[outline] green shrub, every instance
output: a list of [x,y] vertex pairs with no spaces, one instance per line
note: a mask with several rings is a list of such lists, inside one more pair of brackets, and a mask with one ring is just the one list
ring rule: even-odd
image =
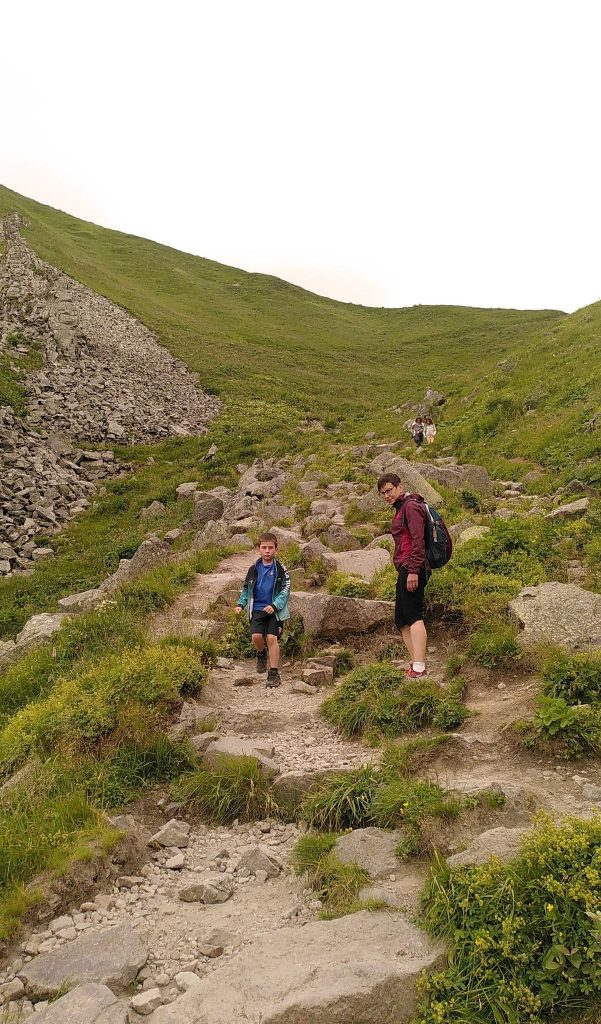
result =
[[483,667],[494,668],[509,664],[519,658],[520,650],[517,640],[517,628],[504,620],[483,623],[475,632],[470,635],[467,646],[467,655]]
[[235,819],[250,821],[264,818],[275,809],[266,773],[255,757],[231,757],[224,754],[219,756],[214,766],[202,766],[176,786],[175,794],[209,821],[224,825],[231,824]]
[[601,703],[601,651],[571,655],[560,647],[549,653],[543,663],[541,673],[544,683],[544,695],[551,697],[562,697],[568,704],[583,703]]
[[105,659],[94,668],[73,677],[61,680],[47,697],[23,708],[11,719],[0,734],[0,772],[5,774],[32,752],[48,753],[56,747],[67,745],[82,749],[115,729],[120,721],[124,704],[131,709],[155,707],[165,713],[179,701],[181,693],[198,693],[206,677],[206,670],[189,649],[173,647],[169,648],[157,644],[146,648],[135,648]]
[[515,722],[514,727],[525,746],[544,749],[549,748],[562,751],[568,758],[601,753],[601,706],[577,705],[569,705],[561,698],[541,696],[537,701],[537,709],[532,719]]
[[250,639],[249,626],[246,610],[238,614],[234,612],[229,615],[227,628],[221,640],[221,653],[226,656],[238,659],[250,658],[256,655],[256,651]]
[[425,999],[416,1024],[455,1024],[459,1021],[481,1024],[546,1024],[592,1004],[601,989],[601,820],[597,817],[589,820],[568,819],[557,824],[545,818],[525,840],[520,855],[509,866],[494,859],[483,866],[451,868],[439,860],[427,884],[422,902],[430,932],[451,942],[449,968],[424,980]]
[[456,727],[467,715],[467,711],[459,699],[462,683],[457,687],[444,690],[431,680],[409,680],[402,671],[387,663],[377,663],[355,669],[322,705],[322,714],[346,736],[370,732],[375,735],[393,736],[416,730],[433,722],[439,711],[441,719],[453,721],[449,728]]
[[284,630],[280,642],[281,653],[286,657],[295,657],[303,652],[305,643],[305,637],[303,621],[300,616],[293,616],[284,623]]
[[396,586],[398,575],[397,571],[392,564],[376,572],[372,579],[370,588],[371,596],[376,599],[394,601],[396,594]]
[[293,541],[284,545],[277,555],[279,561],[285,565],[288,570],[299,567],[302,563],[302,553],[299,543]]
[[140,788],[156,782],[173,780],[192,768],[196,759],[193,753],[184,745],[176,743],[160,732],[149,730],[146,735],[138,737],[137,742],[129,740],[121,743],[104,758],[88,757],[64,769],[75,772],[87,799],[95,806],[108,809],[124,804],[134,796]]
[[355,598],[369,598],[371,593],[370,585],[359,576],[343,572],[332,572],[328,577],[326,581],[326,590],[329,594],[346,597]]
[[299,814],[310,826],[329,832],[339,832],[347,829],[361,827],[372,823],[371,808],[377,784],[376,770],[371,766],[365,765],[355,769],[340,772],[326,779],[317,787],[306,795],[302,802]]
[[159,643],[163,646],[189,649],[195,653],[201,663],[208,667],[214,666],[219,654],[219,646],[216,640],[210,637],[204,636],[189,636],[177,634],[169,634],[161,637]]
[[323,902],[325,910],[319,915],[324,919],[329,919],[364,909],[376,909],[384,904],[374,901],[358,901],[357,897],[361,888],[369,883],[370,879],[369,873],[354,863],[342,863],[336,855],[334,848],[337,840],[337,834],[324,834],[308,833],[299,838],[292,852],[292,861],[297,874],[306,876],[317,898]]

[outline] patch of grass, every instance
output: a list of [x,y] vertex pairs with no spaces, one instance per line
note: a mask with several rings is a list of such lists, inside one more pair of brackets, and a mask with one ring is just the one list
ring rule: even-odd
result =
[[334,571],[328,576],[325,586],[326,590],[329,594],[353,598],[369,598],[371,595],[371,589],[369,584],[359,576],[343,572]]
[[30,703],[15,714],[0,733],[0,773],[6,776],[33,752],[47,755],[55,750],[67,748],[84,750],[122,726],[125,707],[134,723],[136,711],[155,707],[162,717],[180,701],[182,694],[199,692],[206,677],[206,670],[188,648],[167,647],[157,644],[125,651],[106,658],[85,672],[58,681],[47,697]]
[[570,757],[597,755],[601,752],[601,705],[569,705],[562,698],[541,696],[537,700],[537,710],[531,719],[514,722],[514,730],[526,747]]
[[540,672],[544,682],[544,691],[545,696],[563,698],[568,704],[585,703],[601,703],[601,651],[576,654],[570,654],[559,647],[549,652],[543,662]]
[[361,888],[370,882],[370,874],[355,863],[342,863],[336,855],[334,849],[338,836],[332,833],[326,834],[307,833],[299,838],[292,853],[292,861],[298,875],[306,875],[315,896],[324,903],[325,911],[319,916],[329,919],[364,909],[376,909],[376,903],[370,904],[357,901],[357,897]]
[[467,716],[467,710],[460,700],[464,680],[455,681],[446,691],[430,680],[408,680],[402,671],[387,663],[377,663],[355,669],[322,705],[322,714],[346,736],[368,733],[377,736],[396,736],[411,732],[430,724],[438,724],[445,728],[456,728]]
[[266,773],[255,757],[231,757],[224,754],[219,756],[214,766],[203,765],[176,786],[176,796],[208,820],[217,824],[229,825],[236,819],[243,821],[261,820],[274,811],[275,807]]
[[372,806],[378,783],[377,771],[371,766],[365,765],[358,768],[339,772],[326,779],[305,796],[300,807],[299,816],[311,826],[325,832],[339,832],[349,829],[361,827],[372,823]]
[[520,855],[509,865],[494,859],[483,866],[451,868],[439,859],[424,890],[423,907],[429,931],[451,943],[448,969],[423,979],[424,1000],[416,1024],[456,1024],[458,1020],[480,1024],[549,1024],[553,1020],[565,1020],[567,1014],[591,1007],[601,987],[601,818],[585,820],[570,818],[558,823],[543,818],[524,842]]
[[239,615],[232,611],[229,616],[227,628],[221,640],[221,653],[225,656],[240,659],[251,658],[256,655],[256,651],[250,639],[249,624],[246,612],[244,609]]
[[508,622],[501,620],[494,620],[483,624],[469,636],[467,647],[467,654],[476,663],[488,668],[495,668],[512,664],[520,657],[520,649],[517,639],[517,628]]
[[159,639],[159,644],[163,646],[181,648],[186,648],[193,651],[203,665],[210,668],[214,666],[219,654],[219,646],[217,641],[211,637],[199,636],[188,636],[176,634],[169,634]]
[[292,616],[285,622],[284,631],[280,640],[280,647],[282,654],[286,657],[294,657],[299,655],[304,651],[306,640],[302,618],[299,616]]

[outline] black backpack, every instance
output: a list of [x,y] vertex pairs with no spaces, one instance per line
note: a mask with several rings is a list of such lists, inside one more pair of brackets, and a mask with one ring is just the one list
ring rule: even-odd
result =
[[451,536],[441,515],[435,507],[423,501],[426,512],[425,527],[425,553],[427,562],[430,569],[437,569],[443,567],[451,559],[453,545]]

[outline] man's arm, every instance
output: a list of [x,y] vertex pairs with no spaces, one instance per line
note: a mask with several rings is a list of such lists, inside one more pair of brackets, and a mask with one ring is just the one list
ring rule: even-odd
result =
[[414,500],[409,500],[406,505],[405,514],[405,523],[411,537],[412,546],[407,566],[409,574],[418,574],[420,570],[425,564],[425,511],[420,503]]

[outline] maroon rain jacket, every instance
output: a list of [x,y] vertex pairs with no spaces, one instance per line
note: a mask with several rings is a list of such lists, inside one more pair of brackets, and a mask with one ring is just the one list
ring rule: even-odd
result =
[[390,528],[395,547],[393,557],[394,564],[397,570],[404,566],[410,573],[419,573],[420,569],[425,566],[425,530],[427,514],[422,496],[416,493],[406,493],[393,504],[396,512]]

